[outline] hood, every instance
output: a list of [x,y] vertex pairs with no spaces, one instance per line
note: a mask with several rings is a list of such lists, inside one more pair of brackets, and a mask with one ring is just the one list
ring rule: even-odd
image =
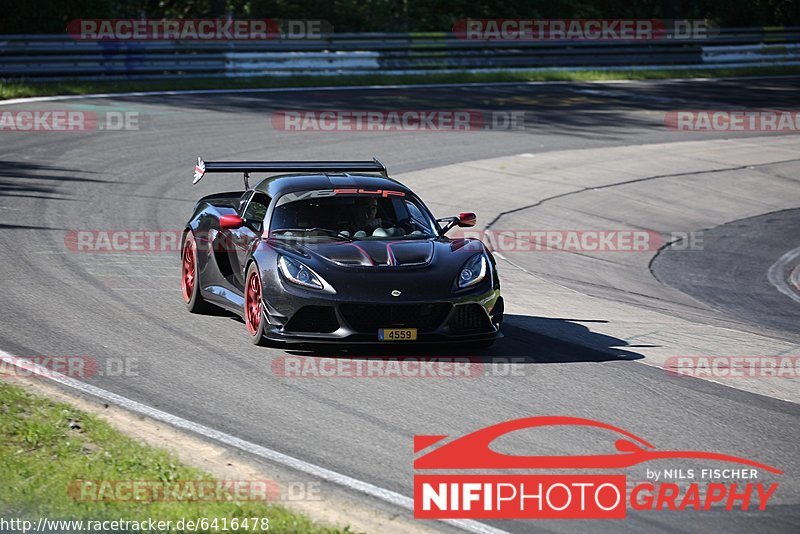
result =
[[484,249],[482,243],[476,240],[432,238],[415,240],[364,240],[352,242],[342,241],[334,241],[319,243],[294,243],[292,247],[296,252],[332,262],[340,266],[367,267],[402,267],[411,266],[422,267],[430,265],[435,259],[439,261],[457,254],[461,260],[466,252],[478,252]]
[[306,250],[337,264],[347,266],[424,266],[430,264],[433,257],[434,249],[433,240],[423,240],[401,241],[381,240],[375,241],[369,241],[320,243],[305,245]]

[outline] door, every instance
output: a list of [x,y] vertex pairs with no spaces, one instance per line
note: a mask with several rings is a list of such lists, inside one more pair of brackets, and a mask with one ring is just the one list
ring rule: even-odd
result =
[[238,290],[243,291],[244,287],[245,265],[251,252],[257,245],[261,237],[264,226],[264,220],[271,199],[266,194],[256,191],[245,207],[241,216],[244,221],[244,225],[237,229],[230,231],[235,258],[231,258],[234,265],[234,282]]

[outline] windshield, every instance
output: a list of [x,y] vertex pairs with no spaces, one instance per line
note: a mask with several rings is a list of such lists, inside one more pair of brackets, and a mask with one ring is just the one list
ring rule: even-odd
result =
[[270,235],[277,238],[334,239],[352,240],[403,239],[422,239],[436,237],[435,224],[417,199],[406,194],[385,196],[374,194],[336,194],[333,189],[286,194],[279,200],[274,210],[270,225]]

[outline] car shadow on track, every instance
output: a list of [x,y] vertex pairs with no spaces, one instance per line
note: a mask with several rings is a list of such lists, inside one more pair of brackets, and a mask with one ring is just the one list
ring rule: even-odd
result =
[[625,361],[643,359],[643,355],[624,349],[630,345],[624,340],[593,331],[582,323],[607,323],[602,320],[586,320],[515,315],[506,314],[502,328],[503,338],[496,341],[492,347],[482,349],[463,344],[411,345],[366,345],[345,347],[327,346],[305,346],[301,348],[285,347],[288,354],[325,357],[348,357],[354,359],[377,358],[441,358],[468,357],[488,364],[509,362],[531,364]]
[[505,337],[494,344],[489,352],[518,357],[522,356],[528,363],[555,363],[598,362],[643,359],[644,355],[625,349],[629,344],[624,340],[594,331],[581,323],[606,324],[606,320],[589,320],[517,315],[506,314],[502,330]]
[[113,181],[76,175],[98,174],[91,171],[24,162],[20,161],[0,160],[0,197],[8,197],[74,201],[84,201],[83,197],[74,195],[73,189],[75,183],[109,184]]

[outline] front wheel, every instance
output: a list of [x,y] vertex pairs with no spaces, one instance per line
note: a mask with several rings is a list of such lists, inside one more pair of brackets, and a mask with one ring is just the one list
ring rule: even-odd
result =
[[204,300],[200,292],[200,284],[198,274],[198,268],[197,247],[194,235],[191,231],[187,231],[182,246],[181,260],[182,258],[181,280],[182,294],[188,310],[192,313],[207,313],[212,309],[212,305]]
[[264,335],[264,331],[266,324],[266,320],[263,312],[262,299],[263,294],[259,270],[254,262],[249,265],[245,279],[246,281],[245,292],[244,315],[245,323],[252,342],[256,345],[267,345],[267,340]]

